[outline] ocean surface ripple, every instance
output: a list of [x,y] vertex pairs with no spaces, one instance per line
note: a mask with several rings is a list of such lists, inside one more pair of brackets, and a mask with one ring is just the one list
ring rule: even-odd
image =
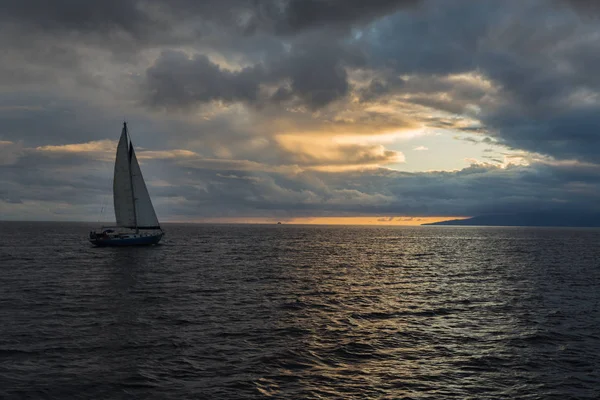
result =
[[263,225],[166,225],[167,235],[160,246],[140,248],[94,248],[85,239],[93,224],[0,222],[0,398],[89,399],[143,398],[148,399],[263,399],[600,399],[600,230],[586,229],[444,227],[358,227]]

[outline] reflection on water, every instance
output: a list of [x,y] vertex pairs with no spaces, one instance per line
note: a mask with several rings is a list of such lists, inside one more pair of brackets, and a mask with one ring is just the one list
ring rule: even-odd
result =
[[[289,226],[171,226],[164,245],[146,248],[96,249],[85,243],[86,225],[47,225],[31,228],[2,226],[0,232],[4,280],[0,280],[0,316],[7,322],[0,329],[0,396],[76,397],[231,398],[597,398],[600,378],[596,364],[600,346],[598,328],[600,296],[598,230],[498,228],[299,227]],[[36,239],[43,232],[66,231],[60,248]]]

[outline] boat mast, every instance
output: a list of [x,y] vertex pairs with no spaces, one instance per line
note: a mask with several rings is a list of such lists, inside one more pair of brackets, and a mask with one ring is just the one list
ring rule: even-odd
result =
[[128,138],[129,146],[128,153],[129,171],[129,175],[130,179],[129,180],[131,189],[134,219],[134,223],[136,232],[138,235],[139,231],[137,220],[136,199],[134,191],[133,181],[133,177],[131,167],[133,148],[127,127],[126,122],[124,122],[124,129]]

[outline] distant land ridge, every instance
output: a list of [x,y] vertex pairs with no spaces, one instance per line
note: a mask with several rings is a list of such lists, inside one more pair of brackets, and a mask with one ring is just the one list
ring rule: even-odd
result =
[[600,213],[550,212],[538,212],[534,213],[495,214],[476,216],[468,219],[444,221],[440,222],[421,224],[424,225],[468,226],[535,226],[558,227],[600,227]]

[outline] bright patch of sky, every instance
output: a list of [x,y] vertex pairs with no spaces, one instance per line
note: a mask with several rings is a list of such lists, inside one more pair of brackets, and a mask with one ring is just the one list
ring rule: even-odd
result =
[[481,135],[445,130],[437,130],[431,134],[422,135],[409,140],[386,145],[388,149],[399,151],[405,155],[405,163],[389,166],[395,169],[414,172],[423,171],[447,171],[458,170],[467,167],[471,164],[470,159],[480,160],[487,163],[500,165],[504,163],[504,154],[511,152],[504,147],[496,144],[492,141],[485,141]]

